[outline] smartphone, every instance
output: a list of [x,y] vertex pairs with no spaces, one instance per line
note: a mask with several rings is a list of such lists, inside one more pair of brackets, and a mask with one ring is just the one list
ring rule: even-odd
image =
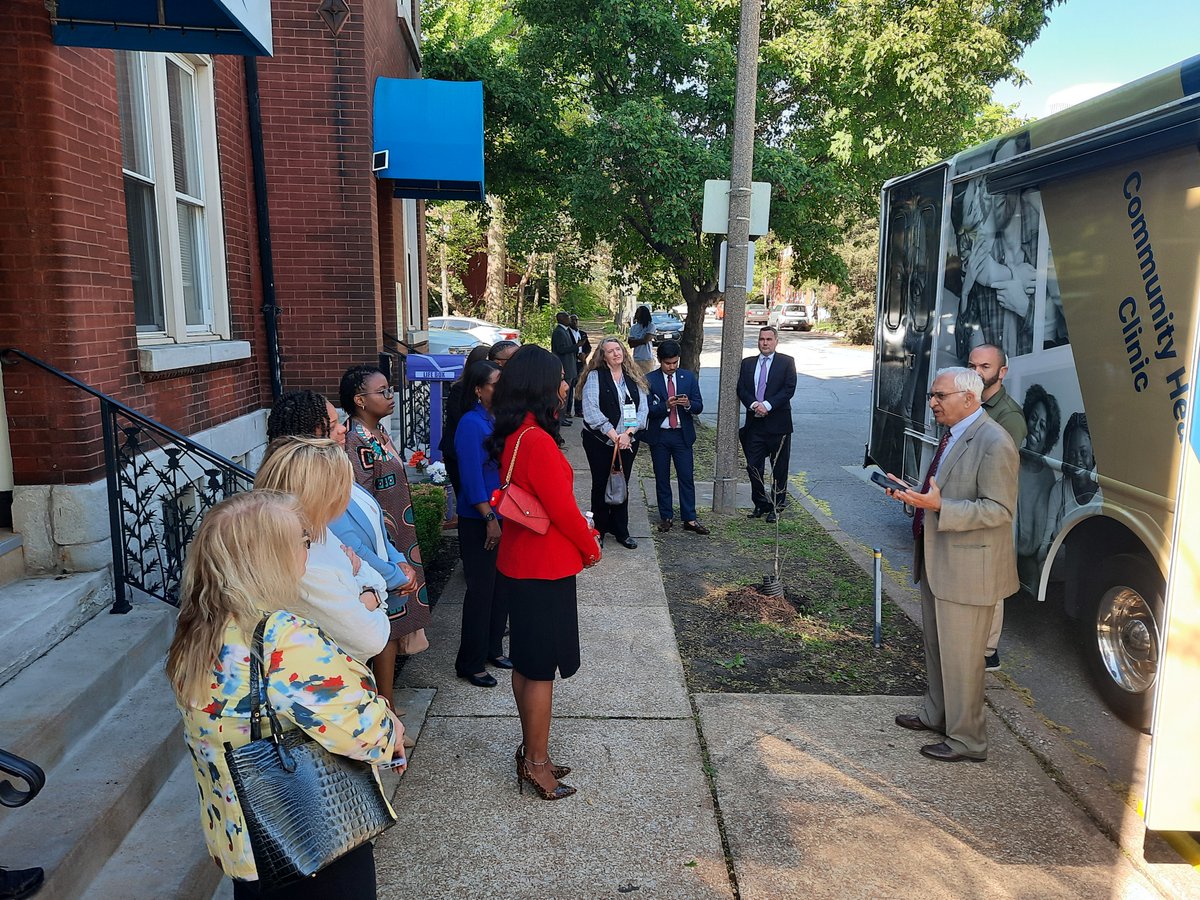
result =
[[405,756],[401,756],[392,759],[388,762],[378,766],[379,769],[389,770],[405,766],[407,765],[407,760]]
[[871,473],[871,481],[884,488],[900,491],[908,490],[912,490],[913,486],[901,481],[895,480],[880,471],[875,471]]

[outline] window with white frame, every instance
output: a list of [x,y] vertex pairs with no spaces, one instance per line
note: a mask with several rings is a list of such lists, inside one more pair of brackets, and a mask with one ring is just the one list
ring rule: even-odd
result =
[[221,214],[212,65],[207,58],[173,54],[117,51],[116,62],[126,209],[136,322],[140,343],[147,344],[230,338]]

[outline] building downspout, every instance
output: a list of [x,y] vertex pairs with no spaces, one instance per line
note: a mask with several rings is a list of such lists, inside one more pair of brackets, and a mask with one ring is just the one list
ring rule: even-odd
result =
[[276,289],[274,275],[261,114],[257,60],[255,56],[244,56],[249,131],[252,159],[260,268],[263,296],[262,308],[273,401],[278,401],[283,394],[281,357],[279,348],[278,321],[281,311],[276,301]]

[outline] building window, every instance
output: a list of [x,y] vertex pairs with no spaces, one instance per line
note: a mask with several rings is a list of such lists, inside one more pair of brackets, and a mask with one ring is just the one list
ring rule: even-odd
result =
[[217,151],[212,65],[206,58],[169,54],[117,51],[116,62],[128,235],[137,330],[142,344],[230,338]]

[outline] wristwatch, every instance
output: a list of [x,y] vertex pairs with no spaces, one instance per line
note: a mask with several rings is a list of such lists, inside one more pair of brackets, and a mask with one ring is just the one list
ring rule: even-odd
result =
[[496,516],[495,512],[489,512],[483,517],[484,521],[488,521],[488,522],[496,520],[497,516]]
[[374,594],[377,603],[376,610],[380,608],[385,604],[377,588],[373,586],[366,586],[361,589],[360,594],[369,592]]

